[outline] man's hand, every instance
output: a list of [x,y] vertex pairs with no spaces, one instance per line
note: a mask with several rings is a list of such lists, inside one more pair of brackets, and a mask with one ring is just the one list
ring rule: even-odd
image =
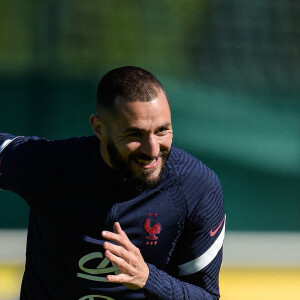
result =
[[130,289],[140,289],[145,285],[149,275],[149,269],[142,256],[139,249],[134,245],[131,242],[124,231],[121,228],[120,224],[117,222],[113,224],[114,233],[106,231],[102,231],[102,236],[106,239],[110,241],[114,242],[119,245],[113,244],[109,242],[105,242],[103,246],[105,250],[105,256],[121,270],[121,274],[117,275],[108,275],[107,278],[108,282],[121,283]]

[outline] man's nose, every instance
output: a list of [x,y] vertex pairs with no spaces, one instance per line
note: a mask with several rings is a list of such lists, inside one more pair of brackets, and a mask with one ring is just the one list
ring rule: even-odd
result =
[[153,135],[145,137],[143,140],[142,140],[140,149],[142,153],[152,158],[158,157],[160,150],[160,146],[157,140],[157,137]]

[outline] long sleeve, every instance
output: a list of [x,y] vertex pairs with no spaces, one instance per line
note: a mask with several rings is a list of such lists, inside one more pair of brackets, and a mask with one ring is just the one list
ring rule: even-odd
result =
[[[11,172],[11,167],[14,163],[14,160],[10,154],[10,151],[18,145],[20,141],[24,139],[23,137],[16,136],[6,133],[0,133],[0,188],[3,189],[9,189],[9,184],[8,183]],[[19,166],[16,171],[21,171],[22,167],[23,166]]]
[[37,194],[42,182],[41,171],[45,165],[49,162],[49,158],[47,158],[47,147],[45,147],[48,141],[34,137],[15,136],[10,134],[2,133],[0,135],[0,145],[1,149],[0,158],[0,169],[1,173],[0,180],[0,189],[9,190],[18,194],[27,200]]
[[[149,264],[148,265],[150,272],[147,282],[144,288],[144,293],[150,299],[169,300],[173,299],[180,300],[217,300],[220,296],[218,292],[214,293],[215,288],[207,288],[207,286],[212,285],[212,287],[216,284],[218,289],[218,280],[219,272],[222,260],[222,247],[219,251],[218,248],[222,245],[224,236],[225,227],[224,226],[217,240],[205,254],[191,262],[180,266],[181,270],[180,273],[191,272],[192,269],[205,267],[199,271],[186,276],[178,276],[174,277],[165,272],[158,269],[153,265]],[[207,266],[204,266],[206,260],[211,258],[217,251],[217,254]],[[199,261],[203,258],[204,262]]]
[[62,172],[69,169],[73,164],[74,157],[67,156],[77,143],[77,138],[62,140],[50,141],[45,139],[32,136],[27,137],[21,136],[15,136],[10,134],[0,133],[0,145],[1,149],[0,156],[0,189],[7,190],[17,193],[28,202],[34,199],[43,191],[49,191],[54,182],[59,182],[59,177]]
[[[148,263],[150,274],[148,280],[144,288],[144,292],[146,296],[150,299],[168,300],[172,299],[181,300],[215,300],[220,299],[218,295],[211,294],[199,286],[194,285],[183,281],[171,276],[165,272],[158,269],[154,266]],[[219,258],[216,259],[219,260]]]

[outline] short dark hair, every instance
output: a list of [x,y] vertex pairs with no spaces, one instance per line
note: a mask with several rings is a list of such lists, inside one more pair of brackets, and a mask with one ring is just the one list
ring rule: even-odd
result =
[[112,111],[114,107],[114,103],[117,96],[123,97],[128,101],[136,101],[147,102],[152,100],[157,97],[159,90],[163,91],[167,99],[168,98],[163,86],[157,78],[150,72],[142,68],[134,66],[126,66],[114,69],[105,74],[100,81],[97,88],[97,105],[96,109],[97,115],[101,118],[108,112]]

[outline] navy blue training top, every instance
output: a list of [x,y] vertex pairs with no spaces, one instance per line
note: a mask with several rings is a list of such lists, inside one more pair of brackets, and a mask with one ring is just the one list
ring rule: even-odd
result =
[[[101,158],[99,140],[94,136],[51,141],[34,137],[18,137],[7,134],[0,134],[0,189],[14,191],[25,199],[30,207],[25,269],[21,290],[20,300],[81,300],[104,299],[110,300],[131,299],[219,299],[219,287],[218,280],[222,257],[222,251],[225,229],[225,220],[222,190],[217,176],[199,160],[180,149],[173,146],[161,184],[156,188],[142,191],[137,189],[129,182],[124,182],[115,171],[108,167]],[[107,274],[119,274],[119,269],[105,258],[101,233],[104,229],[112,231],[112,225],[115,221],[119,222],[133,244],[139,248],[151,272],[144,288],[133,291],[120,284],[106,282]]]

